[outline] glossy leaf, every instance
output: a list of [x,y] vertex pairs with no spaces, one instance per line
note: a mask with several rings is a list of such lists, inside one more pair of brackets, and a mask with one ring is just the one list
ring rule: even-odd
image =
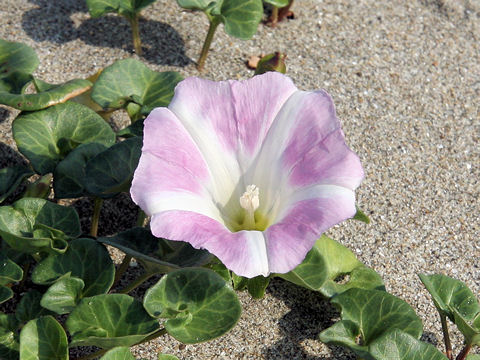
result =
[[57,165],[54,172],[54,181],[53,186],[56,198],[60,199],[65,198],[77,198],[85,195],[86,193],[85,185],[86,167],[87,162],[96,155],[108,148],[104,145],[99,143],[88,143],[80,145],[72,151],[61,161]]
[[135,360],[135,357],[131,354],[130,349],[129,347],[120,346],[111,349],[100,358],[100,360]]
[[36,290],[31,290],[22,296],[18,305],[15,312],[15,316],[18,321],[23,323],[34,319],[38,317],[51,314],[50,311],[42,307],[40,303],[42,296],[42,294]]
[[18,188],[23,181],[35,173],[26,167],[21,165],[16,165],[18,166],[8,167],[0,169],[0,204],[11,194]]
[[114,145],[93,157],[87,162],[85,174],[85,187],[89,193],[102,198],[109,198],[114,196],[121,192],[128,192],[133,178],[133,174],[138,164],[141,153],[143,139],[139,137],[134,137],[125,140]]
[[331,302],[335,305],[341,308],[341,320],[320,334],[320,340],[326,343],[332,343],[348,347],[360,357],[367,358],[369,352],[368,348],[374,340],[391,330],[398,329],[403,331],[418,339],[422,333],[422,323],[413,310],[406,302],[386,292],[377,290],[367,290],[354,288],[346,291],[332,298]]
[[16,319],[14,314],[6,314],[0,313],[0,358],[6,360],[17,360],[19,357],[19,341],[17,333],[18,323]]
[[140,12],[144,8],[156,1],[154,0],[86,0],[90,15],[94,18],[100,17],[107,13],[117,13],[123,16],[131,17]]
[[118,234],[112,237],[102,237],[97,239],[97,241],[110,245],[119,249],[125,253],[135,258],[145,269],[149,273],[165,273],[183,267],[201,266],[209,262],[211,258],[211,254],[204,250],[198,250],[194,248],[186,242],[170,241],[154,237],[148,229],[142,228],[133,228]]
[[[309,252],[302,263],[289,273],[276,275],[293,283],[321,293],[329,298],[339,292],[344,291],[351,287],[358,287],[370,289],[384,289],[382,280],[379,275],[372,270],[364,270],[365,266],[361,263],[349,249],[324,235],[323,235]],[[344,284],[337,284],[335,281],[338,277],[346,274],[350,274],[350,281]]]
[[241,306],[235,293],[221,277],[213,271],[203,268],[187,268],[173,271],[161,278],[159,282],[148,290],[144,298],[144,307],[150,315],[155,317],[166,318],[164,325],[168,333],[183,343],[197,343],[213,339],[229,331],[237,322],[241,313]]
[[20,281],[23,276],[23,271],[21,267],[11,260],[4,254],[0,252],[0,285],[5,285]]
[[451,312],[453,313],[454,321],[459,331],[464,335],[466,343],[469,344],[480,346],[480,312],[477,313],[473,318],[469,315],[468,317],[451,307]]
[[78,237],[81,232],[78,215],[74,209],[58,205],[43,199],[33,198],[24,198],[15,202],[13,205],[0,207],[0,234],[5,242],[12,248],[25,253],[35,253],[41,251],[63,253],[66,249],[68,239]]
[[147,314],[139,301],[127,295],[121,294],[106,294],[82,299],[80,303],[70,314],[66,322],[67,328],[72,337],[71,346],[84,346],[91,345],[103,348],[111,348],[119,346],[130,346],[142,340],[146,337],[159,329],[158,322]]
[[23,360],[68,360],[68,343],[66,334],[61,325],[51,316],[45,316],[34,320],[29,321],[23,328],[20,334],[20,358]]
[[93,142],[102,144],[108,147],[115,142],[115,134],[108,124],[97,114],[92,110],[79,104],[70,102],[59,104],[40,111],[20,114],[13,122],[13,136],[21,153],[27,157],[36,171],[42,175],[53,171],[58,163],[80,144]]
[[142,106],[140,112],[145,115],[149,113],[154,107],[167,106],[173,96],[175,86],[183,79],[178,72],[156,72],[151,70],[140,61],[133,59],[124,59],[116,62],[109,67],[105,68],[95,83],[92,92],[92,99],[98,103],[103,109],[116,109],[126,107],[128,103],[132,101]]
[[374,341],[370,347],[369,352],[374,360],[447,360],[447,357],[432,345],[421,341],[402,331],[396,329],[387,333]]
[[419,274],[421,280],[431,295],[437,310],[443,315],[448,317],[454,322],[454,315],[452,309],[454,309],[464,318],[471,321],[480,311],[480,306],[475,296],[469,288],[462,282],[444,275],[438,274],[431,275]]
[[76,277],[72,277],[68,274],[59,279],[47,289],[42,298],[40,304],[43,307],[58,314],[65,314],[72,311],[78,303],[82,296],[82,291],[84,287],[84,283],[82,279]]
[[273,6],[279,7],[283,7],[287,6],[290,0],[263,0],[263,2],[269,4]]
[[34,72],[39,63],[38,57],[33,49],[29,46],[25,44],[16,42],[11,42],[1,39],[0,40],[0,90],[5,89],[2,84],[5,79],[9,78],[16,73],[30,74]]
[[62,84],[54,86],[46,91],[33,94],[17,94],[0,91],[0,104],[4,104],[20,110],[29,111],[34,111],[39,110],[58,104],[63,103],[72,98],[90,89],[92,85],[88,80],[78,79],[74,79]]
[[115,270],[112,260],[106,248],[94,240],[86,238],[82,238],[71,241],[67,250],[64,254],[55,254],[51,255],[38,264],[35,268],[32,274],[32,281],[37,284],[51,284],[63,276],[69,274],[73,277],[79,278],[83,280],[85,286],[81,292],[82,297],[87,297],[105,293],[109,290],[113,283]]
[[12,298],[14,294],[12,290],[8,287],[1,285],[0,286],[0,304],[7,301]]

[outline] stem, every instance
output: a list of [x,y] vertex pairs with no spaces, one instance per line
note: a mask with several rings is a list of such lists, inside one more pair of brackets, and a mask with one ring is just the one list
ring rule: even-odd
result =
[[277,6],[273,6],[272,8],[272,12],[270,18],[270,23],[272,27],[275,27],[278,21],[278,14],[279,10]]
[[133,43],[135,51],[138,56],[142,56],[142,50],[140,34],[139,29],[139,24],[138,19],[139,21],[139,15],[135,13],[135,16],[131,17],[128,18],[129,21],[131,26]]
[[442,314],[440,314],[441,321],[443,334],[444,336],[444,340],[446,351],[446,355],[449,360],[453,360],[452,348],[449,335],[448,329],[448,325],[446,320],[446,316]]
[[464,360],[468,354],[472,347],[472,344],[467,344],[462,350],[457,357],[456,360]]
[[215,18],[210,19],[210,23],[207,35],[205,39],[199,59],[197,65],[197,70],[202,71],[204,66],[207,55],[216,29],[220,23],[220,21]]
[[94,212],[92,218],[90,234],[91,236],[96,237],[97,235],[99,219],[100,215],[100,211],[103,203],[103,199],[96,197],[95,196],[94,203]]
[[141,209],[139,208],[138,214],[137,217],[137,221],[136,225],[139,227],[143,227],[145,222],[146,216],[145,212]]
[[126,294],[133,290],[139,286],[144,282],[154,275],[154,273],[150,273],[146,272],[139,277],[133,281],[123,289],[118,292],[118,293],[122,294]]
[[123,259],[117,271],[115,272],[115,276],[114,281],[112,287],[116,285],[122,276],[128,268],[131,260],[132,258],[133,257],[127,254],[126,254]]
[[291,0],[288,5],[280,9],[278,16],[278,21],[282,21],[284,17],[285,18],[289,14],[291,6],[293,5],[294,0]]

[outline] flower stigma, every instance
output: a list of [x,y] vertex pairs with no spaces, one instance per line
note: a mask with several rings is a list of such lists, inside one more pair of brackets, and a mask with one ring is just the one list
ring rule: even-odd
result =
[[241,207],[245,210],[245,217],[242,226],[243,230],[256,230],[255,221],[255,212],[259,206],[259,188],[255,185],[252,184],[247,186],[246,190],[243,194],[239,199]]

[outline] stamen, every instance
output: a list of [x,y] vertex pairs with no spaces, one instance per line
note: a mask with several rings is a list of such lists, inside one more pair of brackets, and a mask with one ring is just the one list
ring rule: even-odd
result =
[[246,230],[251,230],[255,229],[255,219],[254,215],[255,211],[259,206],[259,188],[252,184],[253,185],[248,185],[246,190],[240,198],[240,204],[243,209],[245,209],[245,218],[242,227]]

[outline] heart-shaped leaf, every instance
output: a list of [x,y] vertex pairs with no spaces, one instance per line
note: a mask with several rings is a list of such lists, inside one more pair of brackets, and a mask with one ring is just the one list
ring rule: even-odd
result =
[[213,339],[229,331],[237,322],[241,313],[241,306],[235,293],[221,277],[213,271],[205,268],[187,268],[173,271],[161,278],[159,282],[148,290],[144,298],[144,307],[151,316],[167,318],[164,325],[168,333],[183,343],[197,343]]
[[121,346],[113,348],[104,354],[100,359],[101,360],[135,360],[135,357],[131,354],[130,349],[129,347],[124,347]]
[[31,290],[22,296],[18,305],[15,312],[15,317],[19,322],[24,323],[34,319],[40,316],[46,315],[50,315],[52,313],[50,311],[42,307],[40,303],[41,302],[42,294],[36,290]]
[[139,137],[134,137],[125,140],[114,145],[93,157],[87,162],[85,176],[85,186],[88,192],[98,197],[105,198],[109,198],[114,196],[121,192],[129,191],[134,172],[138,164],[141,153],[143,139]]
[[77,103],[69,102],[56,105],[43,110],[29,113],[22,113],[14,120],[12,128],[14,138],[21,153],[27,157],[36,171],[42,175],[53,171],[58,163],[67,156],[69,152],[81,144],[91,142],[111,146],[115,141],[115,134],[108,124],[94,111]]
[[21,267],[11,260],[4,254],[0,252],[0,285],[6,285],[12,283],[17,282],[21,280],[23,276],[23,271]]
[[447,357],[432,345],[421,341],[402,331],[397,329],[388,332],[373,342],[369,349],[371,356],[376,360],[447,360]]
[[82,279],[75,277],[71,277],[69,273],[59,279],[52,285],[48,289],[44,294],[40,302],[41,306],[58,314],[65,314],[71,312],[79,302],[82,296],[82,291],[84,288],[84,282]]
[[0,39],[0,92],[3,88],[2,84],[3,80],[12,76],[12,74],[18,73],[29,74],[33,73],[39,64],[38,58],[34,50],[30,47],[24,44],[15,42],[11,42]]
[[74,79],[62,84],[53,86],[49,90],[33,94],[17,94],[6,92],[0,92],[0,104],[4,104],[20,110],[29,111],[34,111],[42,109],[61,103],[63,103],[72,98],[80,94],[89,90],[93,85],[87,80],[79,79]]
[[0,170],[0,203],[2,203],[8,196],[14,192],[23,181],[35,173],[26,167],[21,165],[11,167],[7,167]]
[[185,242],[169,241],[154,237],[148,229],[142,228],[133,228],[112,237],[102,237],[97,239],[97,241],[110,245],[119,249],[125,253],[135,258],[145,269],[149,273],[166,273],[175,269],[182,267],[201,266],[209,262],[211,256],[206,250],[198,250],[194,248],[189,244]]
[[454,322],[454,315],[451,309],[455,309],[462,317],[468,320],[472,320],[480,311],[480,306],[475,296],[467,286],[467,285],[460,281],[441,274],[428,275],[422,274],[418,274],[421,280],[431,295],[437,310],[443,315],[448,317]]
[[[379,275],[372,270],[365,270],[365,266],[361,263],[349,249],[324,235],[323,235],[309,252],[303,262],[290,272],[285,274],[276,274],[280,277],[293,283],[321,293],[326,296],[330,297],[340,292],[352,287],[359,287],[369,289],[376,289],[380,290],[384,289],[382,280]],[[350,274],[350,281],[343,284],[338,284],[334,281],[340,276]]]
[[23,328],[20,334],[20,358],[23,360],[68,360],[68,343],[66,334],[61,325],[51,316],[45,316],[34,320],[29,321]]
[[60,199],[65,198],[77,198],[85,195],[86,193],[85,184],[86,168],[87,161],[108,148],[104,145],[99,143],[87,143],[80,145],[68,154],[56,167],[54,173],[54,181],[53,186],[56,198]]
[[325,330],[320,335],[320,340],[326,343],[332,343],[348,347],[360,357],[369,359],[368,355],[369,351],[368,347],[373,341],[381,336],[385,333],[394,329],[399,329],[409,334],[418,339],[422,333],[422,323],[413,310],[406,302],[386,292],[377,290],[367,290],[356,288],[352,288],[332,298],[332,303],[341,308],[341,316],[342,320]]
[[64,254],[52,254],[37,265],[32,274],[32,281],[37,284],[51,284],[61,277],[67,274],[83,280],[84,284],[83,290],[81,291],[82,297],[87,297],[105,293],[109,290],[113,283],[115,270],[112,260],[106,248],[94,240],[86,238],[80,238],[71,241],[67,250]]
[[144,309],[139,301],[127,295],[121,294],[106,294],[82,299],[80,303],[70,314],[66,322],[66,326],[72,337],[71,346],[84,346],[91,345],[103,348],[111,348],[119,346],[130,346],[135,344],[159,329],[158,321],[150,317]]
[[6,206],[0,207],[0,234],[5,242],[15,250],[26,253],[35,253],[41,251],[62,253],[67,249],[67,239],[78,237],[81,232],[78,215],[74,209],[58,205],[43,199],[35,198],[24,198],[17,201],[11,206]]
[[19,357],[19,341],[17,333],[18,322],[13,314],[6,314],[0,313],[0,358],[7,360],[17,360]]
[[140,112],[145,115],[149,113],[154,107],[167,106],[173,96],[175,86],[183,79],[178,72],[156,72],[151,70],[140,61],[133,59],[124,59],[116,62],[110,66],[104,69],[95,83],[92,92],[92,99],[105,109],[116,109],[126,107],[129,102],[134,102],[141,106]]
[[93,19],[101,16],[107,13],[117,13],[128,18],[135,16],[135,14],[139,13],[142,9],[156,1],[154,0],[90,0],[86,0],[90,15],[91,15]]

